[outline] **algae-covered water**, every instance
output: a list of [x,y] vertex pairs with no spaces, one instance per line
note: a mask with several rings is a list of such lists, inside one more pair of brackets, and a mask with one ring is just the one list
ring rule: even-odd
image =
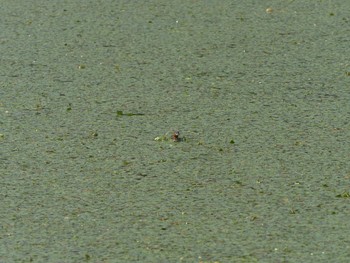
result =
[[[141,1],[22,1],[2,1],[0,15],[0,196],[0,262],[348,262],[350,255],[350,191],[349,132],[350,110],[349,17],[350,2],[338,0],[330,1],[211,1],[207,0]],[[173,142],[169,137],[174,130],[180,130],[180,142]]]

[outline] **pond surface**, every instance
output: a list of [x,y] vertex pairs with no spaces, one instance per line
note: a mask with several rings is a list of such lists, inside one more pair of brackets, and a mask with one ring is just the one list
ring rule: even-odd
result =
[[[57,2],[38,0],[2,2],[0,32],[1,69],[0,82],[0,171],[1,183],[0,262],[331,262],[346,262],[349,258],[350,200],[349,125],[350,117],[349,14],[350,2],[342,1],[231,1],[111,1]],[[180,130],[180,142],[174,142],[169,138],[174,130]]]

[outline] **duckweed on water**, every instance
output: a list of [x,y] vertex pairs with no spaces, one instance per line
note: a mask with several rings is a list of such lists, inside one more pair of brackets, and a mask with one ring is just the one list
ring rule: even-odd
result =
[[350,193],[348,192],[343,192],[343,193],[336,195],[336,197],[341,198],[350,198]]
[[118,110],[116,114],[118,116],[116,117],[125,116],[142,116],[146,114],[141,113],[125,113],[122,111]]
[[66,109],[66,111],[71,111],[72,109],[72,105],[73,104],[69,103]]

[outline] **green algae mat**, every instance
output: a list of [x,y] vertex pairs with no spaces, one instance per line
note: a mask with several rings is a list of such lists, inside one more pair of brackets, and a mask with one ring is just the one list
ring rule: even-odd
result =
[[350,120],[349,3],[341,0],[327,1],[199,1],[178,0],[170,1],[68,1],[2,1],[0,15],[0,196],[0,262],[300,262],[349,262],[350,201],[349,124]]

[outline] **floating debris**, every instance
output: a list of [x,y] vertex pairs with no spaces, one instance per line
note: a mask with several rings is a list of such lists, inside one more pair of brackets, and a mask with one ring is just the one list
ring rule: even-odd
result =
[[184,138],[180,138],[180,132],[177,130],[172,132],[171,136],[169,136],[169,132],[165,133],[164,135],[158,136],[153,140],[157,141],[168,141],[172,140],[173,142],[177,142],[184,141]]

